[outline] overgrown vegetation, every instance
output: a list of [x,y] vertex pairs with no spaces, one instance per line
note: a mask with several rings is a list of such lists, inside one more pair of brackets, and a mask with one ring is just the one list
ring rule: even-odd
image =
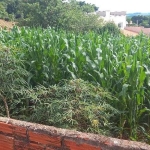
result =
[[[14,94],[13,90],[14,91],[19,91],[21,87],[23,87],[27,84],[25,80],[28,76],[28,72],[23,68],[23,64],[19,59],[15,59],[15,57],[13,56],[8,48],[5,48],[1,47],[0,50],[0,99],[3,100],[7,117],[11,117],[10,116],[9,110],[7,102],[8,100],[13,102],[14,96],[13,98]],[[2,108],[0,109],[3,110]],[[2,107],[4,106],[0,106]]]
[[38,86],[34,88],[22,89],[20,91],[14,92],[17,97],[13,99],[14,101],[13,103],[9,103],[10,113],[11,111],[11,117],[18,119],[50,125],[63,128],[67,128],[86,132],[101,133],[107,135],[113,135],[113,129],[117,128],[115,123],[112,121],[113,115],[118,115],[118,111],[112,107],[109,103],[113,103],[111,101],[116,100],[109,93],[105,91],[101,88],[97,86],[94,86],[91,84],[78,79],[79,80],[74,80],[66,81],[66,83],[62,83],[62,82],[58,85],[51,86],[47,88],[43,86]]
[[[149,125],[150,111],[149,83],[150,79],[149,66],[150,66],[149,57],[149,45],[150,47],[149,37],[142,35],[135,37],[126,37],[121,34],[113,34],[106,32],[100,35],[93,32],[89,32],[82,34],[75,34],[60,30],[55,30],[51,28],[44,29],[40,28],[20,28],[15,27],[10,31],[2,30],[0,33],[1,44],[11,48],[13,55],[16,59],[23,60],[25,68],[29,74],[26,80],[30,87],[35,87],[34,90],[39,92],[38,84],[42,85],[46,92],[50,85],[58,84],[63,80],[77,79],[82,78],[78,81],[82,84],[83,80],[87,81],[108,90],[111,93],[119,100],[107,101],[110,108],[114,108],[110,110],[116,110],[120,113],[116,117],[112,117],[110,123],[114,122],[117,127],[114,131],[121,138],[129,138],[133,140],[141,140],[149,143],[149,133],[150,129]],[[21,103],[20,110],[16,111],[17,105],[16,105],[10,111],[14,113],[13,109],[17,112],[12,116],[17,118],[19,113],[22,114],[21,109],[27,110],[24,104],[25,100],[31,100],[31,105],[33,108],[37,106],[38,109],[30,109],[34,115],[32,116],[35,121],[49,124],[51,120],[47,120],[41,117],[37,120],[36,115],[40,114],[42,116],[41,112],[44,111],[44,115],[54,113],[50,108],[52,108],[52,101],[57,100],[55,106],[61,105],[59,108],[54,107],[56,110],[64,112],[61,107],[62,101],[58,102],[59,97],[55,96],[51,99],[42,97],[41,95],[37,95],[35,93],[29,98],[23,96],[22,98],[16,98],[16,102]],[[71,107],[74,112],[76,107],[67,103],[74,103],[75,97],[70,95],[70,93],[65,96],[62,96],[62,99],[67,100],[66,108]],[[90,96],[87,98],[91,101],[89,105],[95,105],[95,108],[91,107],[88,111],[93,110],[91,111],[97,110],[95,98]],[[56,87],[61,91],[67,86],[65,83],[61,90],[59,86]],[[106,110],[109,122],[109,111]],[[80,96],[75,98],[80,102]],[[25,118],[30,120],[30,117],[25,115]],[[37,103],[32,102],[32,99],[37,102]],[[74,126],[73,128],[82,129]],[[89,93],[85,91],[85,95]],[[106,102],[107,97],[103,102]],[[70,128],[70,125],[65,125]],[[115,111],[111,112],[112,115]],[[41,97],[41,102],[39,98],[39,97]],[[103,103],[99,104],[103,106]],[[65,114],[62,114],[61,118]],[[45,112],[43,109],[44,106]]]
[[108,23],[104,24],[100,18],[92,13],[98,9],[95,5],[88,4],[74,0],[69,1],[69,3],[59,0],[29,0],[25,1],[17,0],[13,1],[9,0],[5,1],[1,0],[0,6],[2,9],[1,16],[5,14],[8,20],[11,17],[18,21],[20,25],[31,27],[15,27],[9,31],[5,30],[0,30],[0,43],[2,46],[0,53],[0,104],[1,110],[0,115],[9,117],[10,110],[10,117],[51,125],[83,131],[105,134],[134,140],[138,140],[150,143],[150,93],[149,89],[150,83],[150,40],[148,36],[140,35],[136,37],[126,37],[120,33],[120,30],[112,23]]
[[[74,129],[79,131],[83,131],[97,133],[102,133],[108,135],[113,134],[112,129],[116,129],[115,123],[113,123],[112,119],[114,115],[118,115],[118,111],[110,105],[113,101],[117,99],[112,96],[109,92],[103,90],[100,86],[91,84],[80,79],[72,80],[61,80],[58,85],[49,86],[45,87],[41,85],[39,85],[33,88],[26,82],[29,73],[26,71],[22,62],[14,57],[11,51],[6,48],[2,48],[0,55],[0,98],[1,110],[0,115],[4,116],[5,113],[9,117],[35,122],[44,124],[51,125],[58,127]],[[10,110],[10,115],[8,114]],[[3,100],[4,106],[2,103]]]

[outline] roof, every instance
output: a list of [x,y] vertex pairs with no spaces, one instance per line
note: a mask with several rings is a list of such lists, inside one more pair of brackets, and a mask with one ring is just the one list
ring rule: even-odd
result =
[[126,11],[122,11],[118,12],[116,11],[114,12],[110,12],[110,15],[126,15]]
[[125,27],[125,31],[126,30],[138,33],[142,32],[147,35],[150,35],[150,28],[138,27]]
[[117,16],[126,15],[126,11],[122,11],[118,12],[119,11],[111,12],[107,10],[105,11],[98,11],[97,14],[102,15],[106,15],[106,12],[110,12],[110,16],[111,15]]

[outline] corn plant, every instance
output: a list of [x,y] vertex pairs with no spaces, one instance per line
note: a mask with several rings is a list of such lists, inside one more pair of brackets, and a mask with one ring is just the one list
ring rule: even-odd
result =
[[57,31],[51,28],[44,29],[40,28],[20,28],[15,27],[9,32],[2,30],[0,34],[1,43],[12,48],[14,55],[17,59],[25,60],[26,69],[30,72],[30,76],[28,76],[28,83],[33,86],[41,84],[47,87],[50,85],[58,83],[63,79],[78,79],[78,78],[95,83],[106,89],[119,99],[119,101],[114,101],[111,105],[121,111],[120,119],[114,119],[118,125],[118,129],[120,133],[120,138],[126,136],[134,140],[138,140],[140,133],[148,139],[150,138],[147,133],[150,129],[149,125],[150,113],[150,98],[149,94],[150,78],[150,41],[149,37],[142,34],[136,37],[125,37],[123,34],[113,35],[107,32],[103,33],[102,35],[91,32],[80,34],[69,33],[61,30]]

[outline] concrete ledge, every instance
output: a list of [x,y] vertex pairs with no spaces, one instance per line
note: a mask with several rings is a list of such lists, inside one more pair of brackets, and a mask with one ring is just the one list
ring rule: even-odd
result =
[[0,148],[4,150],[150,150],[150,145],[148,145],[143,143],[124,140],[97,135],[88,133],[84,133],[71,130],[56,128],[51,126],[47,126],[33,123],[28,123],[28,122],[11,119],[0,117]]

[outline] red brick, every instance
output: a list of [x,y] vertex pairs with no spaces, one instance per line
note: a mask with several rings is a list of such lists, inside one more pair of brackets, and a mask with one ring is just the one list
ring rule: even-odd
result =
[[28,136],[26,134],[26,128],[25,127],[15,126],[14,131],[15,136],[24,137]]
[[57,149],[53,148],[47,147],[46,150],[55,150]]
[[0,122],[0,132],[2,132],[8,134],[12,134],[13,132],[13,126],[11,125],[6,123]]
[[103,150],[99,147],[93,146],[89,144],[84,143],[78,144],[75,142],[70,140],[66,140],[65,138],[64,143],[64,145],[70,150]]
[[15,141],[15,150],[44,150],[44,147],[40,145],[32,143],[27,143],[22,141],[16,140]]
[[45,145],[49,145],[57,147],[61,147],[61,138],[59,137],[52,136],[48,135],[35,132],[29,131],[29,140],[31,141],[40,143]]
[[13,150],[14,137],[13,139],[13,137],[3,136],[5,135],[0,135],[0,150]]

